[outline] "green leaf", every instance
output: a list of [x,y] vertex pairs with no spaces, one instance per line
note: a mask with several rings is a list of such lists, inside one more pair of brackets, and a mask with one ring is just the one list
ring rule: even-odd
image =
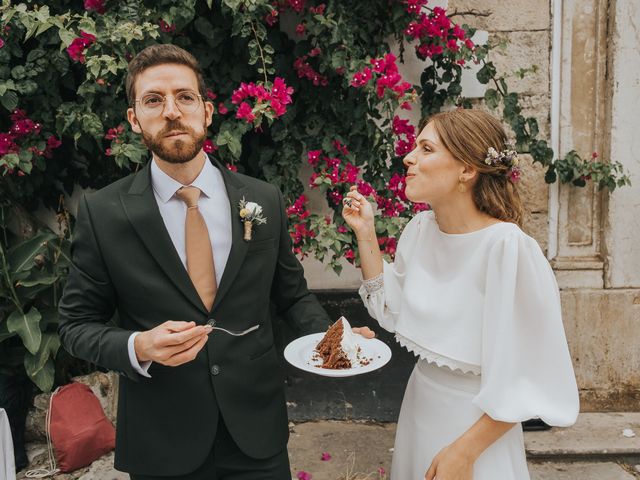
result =
[[30,353],[35,354],[38,350],[41,344],[42,334],[39,327],[41,316],[36,308],[32,307],[26,314],[18,310],[14,310],[7,319],[7,327],[8,331],[17,333],[21,338],[25,347]]
[[43,253],[46,247],[46,242],[53,240],[57,236],[51,232],[40,232],[31,238],[11,248],[7,253],[7,259],[12,272],[19,272],[31,269],[35,264],[35,258],[38,254]]
[[498,107],[500,100],[500,96],[497,90],[493,89],[487,89],[485,93],[485,101],[488,107],[492,109],[494,109]]
[[46,274],[42,274],[38,271],[36,274],[31,276],[25,280],[21,280],[16,283],[16,286],[24,287],[26,288],[35,286],[40,285],[51,285],[59,279],[54,275]]
[[483,84],[487,84],[491,79],[492,77],[496,75],[496,69],[492,63],[487,63],[477,72],[476,76],[479,82]]
[[18,105],[18,95],[13,91],[8,91],[0,98],[0,102],[6,110],[13,111]]
[[40,347],[35,354],[26,353],[24,361],[24,366],[27,373],[32,380],[42,391],[46,392],[50,391],[53,386],[55,372],[55,368],[53,360],[57,354],[60,344],[58,336],[47,332],[43,337]]

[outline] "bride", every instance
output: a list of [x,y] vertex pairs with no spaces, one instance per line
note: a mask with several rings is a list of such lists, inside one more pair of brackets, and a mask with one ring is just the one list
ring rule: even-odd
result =
[[517,153],[509,149],[501,122],[479,110],[454,110],[432,116],[417,138],[415,149],[406,156],[406,196],[411,202],[427,202],[432,210],[417,214],[406,226],[400,238],[395,260],[391,265],[382,259],[375,232],[373,208],[354,186],[344,199],[343,216],[356,235],[364,283],[359,292],[370,314],[405,347],[419,357],[406,388],[398,422],[391,472],[392,480],[529,480],[520,421],[538,417],[553,426],[569,426],[575,422],[579,409],[578,392],[562,322],[559,293],[554,274],[536,241],[521,230],[522,207],[516,186],[519,175]]

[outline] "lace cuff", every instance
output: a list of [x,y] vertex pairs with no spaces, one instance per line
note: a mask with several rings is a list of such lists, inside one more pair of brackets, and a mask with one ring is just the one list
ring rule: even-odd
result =
[[383,272],[375,277],[363,281],[363,285],[368,295],[375,293],[382,289],[384,285],[384,279]]

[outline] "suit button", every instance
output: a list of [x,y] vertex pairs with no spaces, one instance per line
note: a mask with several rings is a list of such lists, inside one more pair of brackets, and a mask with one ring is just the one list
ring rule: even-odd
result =
[[220,367],[218,365],[214,365],[211,367],[211,371],[212,375],[216,376],[217,375],[220,373]]
[[216,320],[212,318],[210,318],[207,323],[207,325],[209,325],[213,327],[216,326]]

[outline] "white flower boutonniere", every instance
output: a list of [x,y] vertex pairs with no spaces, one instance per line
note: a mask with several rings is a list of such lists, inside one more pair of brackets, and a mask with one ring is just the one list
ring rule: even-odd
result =
[[252,228],[254,224],[264,224],[268,221],[262,215],[262,207],[258,204],[254,202],[247,202],[243,196],[239,203],[239,215],[244,225],[244,241],[250,241],[252,237]]

